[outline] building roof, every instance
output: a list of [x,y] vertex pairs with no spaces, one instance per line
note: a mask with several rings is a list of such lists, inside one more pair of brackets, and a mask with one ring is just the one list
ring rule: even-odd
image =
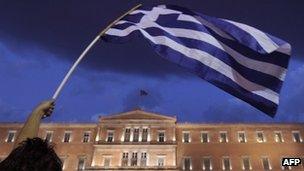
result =
[[134,110],[122,113],[114,114],[106,116],[101,116],[100,119],[101,123],[102,121],[111,120],[131,120],[129,119],[136,120],[154,120],[171,121],[176,122],[176,117],[166,116],[168,115],[163,115],[155,113],[144,111],[140,109],[135,109],[137,110]]

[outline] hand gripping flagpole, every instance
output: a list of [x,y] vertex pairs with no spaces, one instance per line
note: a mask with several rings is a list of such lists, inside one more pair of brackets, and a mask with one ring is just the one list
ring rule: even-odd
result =
[[120,20],[127,15],[141,6],[141,4],[139,4],[134,7],[119,17],[114,21],[111,23],[97,35],[95,39],[91,42],[81,54],[72,66],[68,72],[65,76],[64,78],[55,92],[52,98],[54,100],[56,100],[60,93],[63,88],[71,75],[77,66],[85,56],[88,52],[101,37],[102,36],[104,35],[107,30],[108,30]]

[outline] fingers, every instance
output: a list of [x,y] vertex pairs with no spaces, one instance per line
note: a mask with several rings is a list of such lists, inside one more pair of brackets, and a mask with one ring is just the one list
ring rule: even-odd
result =
[[42,118],[42,119],[48,117],[52,114],[54,110],[54,106],[52,106],[47,110],[45,110],[44,114]]
[[44,101],[39,104],[36,109],[37,112],[42,114],[43,115],[42,118],[48,117],[49,116],[53,113],[55,106],[55,100],[51,99],[51,100]]
[[51,114],[53,113],[54,109],[54,107],[51,107],[46,113],[50,115]]
[[54,102],[50,102],[50,104],[46,110],[45,111],[46,116],[47,115],[51,115],[53,112],[55,107],[55,103]]
[[39,104],[37,108],[38,108],[42,110],[48,110],[50,108],[55,106],[55,101],[53,100],[47,100],[49,101],[45,101]]

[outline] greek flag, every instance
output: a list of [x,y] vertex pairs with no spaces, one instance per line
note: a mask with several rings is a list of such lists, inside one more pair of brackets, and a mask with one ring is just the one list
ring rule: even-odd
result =
[[278,38],[247,25],[226,19],[217,18],[201,14],[182,7],[167,5],[161,5],[156,7],[142,7],[132,12],[107,31],[102,40],[110,42],[123,42],[127,41],[133,36],[142,35],[160,56],[185,68],[214,85],[223,90],[250,104],[260,110],[274,118],[279,102],[279,95],[286,73],[291,50],[291,46],[286,42]]

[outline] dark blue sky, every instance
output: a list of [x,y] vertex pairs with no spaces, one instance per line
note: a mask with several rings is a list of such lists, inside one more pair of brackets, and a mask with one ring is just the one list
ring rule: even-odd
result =
[[[133,40],[126,44],[114,44],[99,42],[92,50],[76,71],[58,99],[55,111],[47,121],[66,122],[95,122],[98,116],[127,111],[139,107],[149,111],[172,115],[177,115],[179,121],[186,122],[304,122],[304,49],[303,45],[304,25],[303,1],[299,0],[290,1],[280,0],[273,1],[237,0],[230,1],[214,0],[196,1],[181,0],[177,1],[142,1],[143,5],[174,4],[187,7],[208,15],[234,20],[248,24],[286,40],[293,46],[293,52],[286,80],[282,90],[279,109],[274,119],[206,82],[198,77],[171,63],[162,59],[150,48],[147,42],[140,38]],[[73,1],[8,1],[0,1],[0,122],[24,121],[31,110],[39,101],[50,98],[65,74],[71,65],[85,47],[101,29],[118,16],[141,1]],[[150,95],[143,97],[139,96],[139,89],[145,89]]]

